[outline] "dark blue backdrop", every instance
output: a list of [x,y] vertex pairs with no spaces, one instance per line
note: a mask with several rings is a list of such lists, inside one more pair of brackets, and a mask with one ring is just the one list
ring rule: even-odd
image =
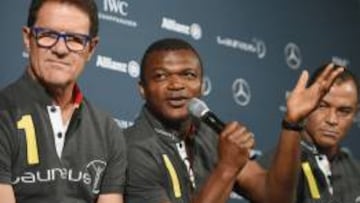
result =
[[[113,114],[123,128],[131,125],[142,103],[137,91],[137,83],[139,71],[139,62],[145,48],[154,40],[165,37],[176,37],[185,39],[197,48],[203,59],[206,73],[205,80],[204,99],[213,110],[224,120],[238,120],[247,124],[256,135],[258,150],[265,151],[275,146],[278,137],[280,121],[283,115],[286,94],[291,90],[302,69],[312,70],[319,65],[332,60],[347,66],[360,76],[360,47],[360,9],[358,0],[303,0],[289,1],[275,0],[271,1],[207,0],[194,1],[190,0],[97,0],[100,19],[100,44],[94,56],[80,80],[80,86],[90,100]],[[0,8],[1,44],[3,48],[1,60],[0,88],[21,75],[27,62],[27,55],[24,51],[21,36],[21,27],[26,23],[28,0],[3,1]],[[345,144],[360,158],[359,138],[360,126],[360,117],[358,116]]]

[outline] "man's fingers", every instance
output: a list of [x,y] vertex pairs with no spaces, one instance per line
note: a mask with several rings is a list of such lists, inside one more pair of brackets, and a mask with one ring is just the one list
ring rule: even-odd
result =
[[333,63],[329,63],[331,64],[328,64],[325,68],[320,74],[317,78],[315,82],[319,82],[322,83],[322,81],[326,81],[330,76],[333,69],[335,65]]
[[326,82],[325,84],[325,88],[328,88],[326,89],[330,88],[330,87],[334,81],[336,77],[344,71],[344,67],[340,67],[333,69],[330,73],[330,74],[328,78],[325,82]]
[[307,70],[303,70],[301,74],[299,79],[298,80],[296,85],[293,91],[294,92],[296,92],[300,90],[305,89],[309,76],[309,74]]
[[254,134],[246,129],[245,127],[241,126],[236,130],[232,132],[232,133],[228,135],[227,139],[238,146],[242,148],[251,148],[253,147],[255,142],[254,139]]
[[329,89],[333,83],[335,79],[344,69],[343,67],[335,67],[335,65],[331,63],[325,69],[317,79],[314,84],[314,86],[318,86],[320,94],[321,93],[326,93]]

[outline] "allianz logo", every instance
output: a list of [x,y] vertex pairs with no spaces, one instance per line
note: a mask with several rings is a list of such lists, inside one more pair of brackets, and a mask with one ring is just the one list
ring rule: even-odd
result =
[[136,78],[139,76],[140,72],[140,67],[139,63],[133,60],[132,60],[128,62],[121,62],[113,60],[111,57],[98,55],[97,58],[96,63],[96,67],[98,67],[102,68],[116,71],[129,74],[131,77]]
[[161,28],[167,30],[183,34],[188,35],[192,37],[196,40],[198,40],[202,38],[202,30],[200,25],[196,23],[189,25],[179,23],[175,20],[170,18],[164,17],[162,19]]
[[223,45],[223,46],[235,49],[239,49],[239,50],[251,53],[257,54],[258,58],[262,59],[263,58],[266,56],[266,46],[264,42],[264,41],[254,38],[253,37],[252,42],[247,42],[235,39],[228,38],[226,37],[224,38],[220,36],[217,36],[216,40],[219,45]]

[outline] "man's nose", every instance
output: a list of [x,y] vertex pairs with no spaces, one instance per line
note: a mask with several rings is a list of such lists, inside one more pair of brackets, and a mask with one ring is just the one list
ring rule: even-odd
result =
[[52,50],[57,53],[60,54],[64,54],[69,52],[69,50],[66,44],[66,41],[65,36],[60,36],[55,45],[54,45]]
[[336,125],[338,122],[338,116],[336,110],[332,109],[331,108],[328,112],[327,116],[326,117],[327,124],[328,123],[331,125]]

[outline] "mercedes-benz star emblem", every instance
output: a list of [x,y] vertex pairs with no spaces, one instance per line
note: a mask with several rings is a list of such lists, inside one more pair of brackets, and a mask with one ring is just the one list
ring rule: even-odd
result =
[[285,57],[286,62],[289,67],[294,70],[299,68],[302,62],[302,58],[300,48],[294,43],[291,42],[287,44],[284,51]]
[[237,104],[241,106],[245,106],[248,105],[251,99],[251,94],[250,87],[247,82],[247,81],[241,78],[239,78],[235,80],[232,86],[233,96],[234,100]]

